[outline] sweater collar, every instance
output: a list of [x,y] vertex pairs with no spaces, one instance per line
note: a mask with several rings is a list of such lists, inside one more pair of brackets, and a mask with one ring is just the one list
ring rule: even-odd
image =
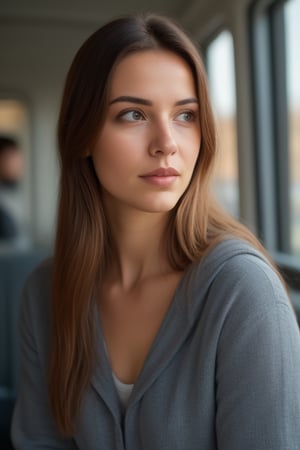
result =
[[[195,322],[199,317],[207,299],[207,293],[213,281],[228,259],[239,254],[250,253],[258,255],[257,251],[253,250],[249,245],[242,241],[235,239],[225,239],[214,247],[198,262],[193,264],[187,269],[176,290],[172,301],[165,317],[147,356],[143,367],[133,389],[127,411],[136,404],[169,363],[182,346]],[[98,353],[97,364],[92,379],[92,385],[101,397],[117,420],[121,420],[122,410],[113,379],[110,365],[104,345],[104,339],[99,316],[97,311],[97,345]]]

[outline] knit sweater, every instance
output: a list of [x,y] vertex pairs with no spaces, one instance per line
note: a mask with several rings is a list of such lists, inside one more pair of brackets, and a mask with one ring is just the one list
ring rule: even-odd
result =
[[201,261],[190,266],[180,283],[134,387],[127,409],[123,412],[113,379],[112,372],[105,350],[99,316],[95,314],[97,334],[97,362],[89,387],[85,393],[79,415],[76,419],[74,436],[70,439],[60,438],[50,413],[46,391],[46,373],[49,355],[50,285],[51,262],[45,263],[36,270],[26,285],[20,313],[21,363],[20,386],[12,424],[12,437],[16,449],[29,450],[69,449],[92,450],[300,450],[300,335],[296,319],[284,288],[274,271],[259,252],[243,242],[235,239],[227,239],[213,248]]

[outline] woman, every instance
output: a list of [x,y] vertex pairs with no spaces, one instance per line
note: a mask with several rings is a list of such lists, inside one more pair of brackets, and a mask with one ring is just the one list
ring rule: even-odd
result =
[[21,383],[12,426],[12,437],[16,448],[107,450],[183,450],[300,449],[300,341],[298,327],[284,288],[260,245],[248,230],[222,212],[208,192],[216,149],[215,132],[203,66],[196,49],[181,29],[166,18],[148,15],[122,18],[108,24],[93,34],[83,45],[76,56],[67,77],[58,126],[61,178],[59,211],[54,259],[38,268],[27,283],[21,310]]

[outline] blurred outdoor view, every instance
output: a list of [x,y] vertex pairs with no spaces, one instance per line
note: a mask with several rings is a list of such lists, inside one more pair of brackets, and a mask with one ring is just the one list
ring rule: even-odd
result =
[[287,64],[287,88],[289,112],[289,138],[290,196],[291,234],[291,247],[293,253],[300,256],[300,55],[299,49],[300,41],[300,29],[299,25],[300,15],[300,0],[291,0],[285,4],[286,42]]
[[209,45],[207,49],[207,68],[210,90],[214,111],[217,121],[217,129],[218,157],[215,172],[214,189],[217,197],[225,208],[235,217],[239,217],[238,165],[237,142],[236,117],[235,79],[234,72],[234,53],[232,36],[229,31],[222,31]]
[[[232,36],[229,31],[223,31],[208,45],[207,58],[207,68],[212,99],[217,120],[218,132],[219,158],[216,169],[214,188],[217,196],[225,208],[237,218],[239,214],[238,163],[236,120],[236,109],[234,63],[234,52]],[[290,248],[293,255],[300,256],[300,80],[300,59],[299,55],[300,35],[299,21],[300,17],[300,0],[291,0],[284,5],[284,10],[286,34],[287,86],[288,107],[289,115],[288,119],[289,125],[288,135],[289,143],[289,177],[290,229]]]

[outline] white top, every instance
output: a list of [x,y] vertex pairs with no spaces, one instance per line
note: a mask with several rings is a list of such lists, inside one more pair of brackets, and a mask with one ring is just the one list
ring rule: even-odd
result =
[[[128,404],[130,396],[134,386],[134,384],[127,384],[120,381],[113,371],[112,370],[112,375],[114,382],[116,388],[123,408],[125,410]],[[107,356],[109,357],[106,343],[104,340],[104,346]]]
[[129,399],[131,395],[134,385],[135,384],[128,384],[121,382],[113,372],[112,373],[113,378],[122,406],[125,410],[129,402]]

